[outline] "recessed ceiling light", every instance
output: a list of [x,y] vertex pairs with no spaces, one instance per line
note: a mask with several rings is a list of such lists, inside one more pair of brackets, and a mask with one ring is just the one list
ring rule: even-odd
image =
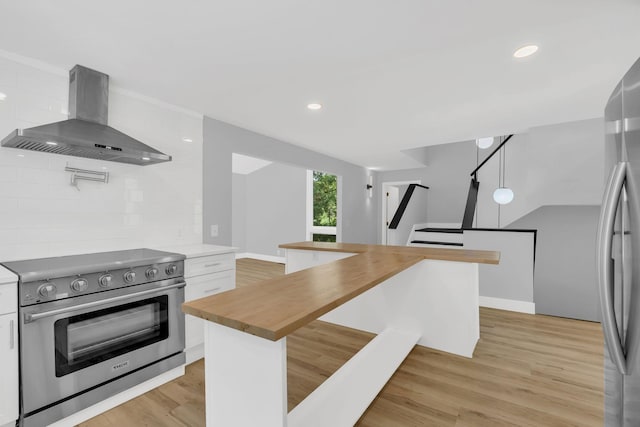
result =
[[194,141],[190,138],[185,137],[181,139],[184,141],[182,142],[190,143]]
[[151,159],[148,157],[142,157],[142,160],[144,161],[148,161]]
[[6,100],[7,96],[5,93],[0,92],[0,101],[2,101]]
[[46,143],[47,145],[56,146],[58,145],[58,143],[53,141],[47,141]]
[[21,158],[26,156],[23,154],[18,154],[17,157],[21,157]]
[[537,45],[526,45],[516,50],[513,54],[514,58],[522,58],[527,57],[537,52],[539,48],[538,47]]
[[310,103],[306,105],[309,110],[320,110],[322,107],[322,105],[318,103]]

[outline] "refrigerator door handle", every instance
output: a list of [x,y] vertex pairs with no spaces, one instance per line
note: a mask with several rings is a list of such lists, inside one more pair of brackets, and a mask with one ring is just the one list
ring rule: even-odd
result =
[[613,291],[612,244],[616,213],[626,176],[627,162],[619,162],[614,168],[610,176],[603,200],[598,227],[596,250],[597,254],[596,265],[604,336],[612,360],[621,374],[627,374],[626,358],[622,346],[614,311]]

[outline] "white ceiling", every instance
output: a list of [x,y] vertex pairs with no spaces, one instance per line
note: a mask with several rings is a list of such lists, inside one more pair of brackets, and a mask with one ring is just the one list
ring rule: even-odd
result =
[[[421,165],[400,150],[521,131],[533,126],[601,116],[610,91],[640,53],[640,2],[633,0],[379,0],[326,0],[315,2],[292,0],[163,0],[149,1],[23,0],[0,2],[0,49],[33,58],[67,70],[77,63],[108,73],[114,85],[367,167],[400,168]],[[520,61],[511,56],[516,48],[531,42],[540,45],[539,53]],[[304,107],[311,101],[323,103],[324,109],[314,112]]]

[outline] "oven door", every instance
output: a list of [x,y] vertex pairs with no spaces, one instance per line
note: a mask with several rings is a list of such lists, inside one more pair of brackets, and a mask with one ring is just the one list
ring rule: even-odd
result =
[[184,350],[184,315],[181,310],[181,305],[184,300],[184,280],[169,279],[165,281],[125,288],[21,308],[21,370],[23,405],[23,413],[27,415],[44,407],[58,402],[101,384],[128,374],[134,375],[137,370],[171,356]]

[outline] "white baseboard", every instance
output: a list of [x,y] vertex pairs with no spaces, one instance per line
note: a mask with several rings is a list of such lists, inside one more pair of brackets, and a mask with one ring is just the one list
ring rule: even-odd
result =
[[244,253],[236,253],[236,259],[247,258],[257,259],[259,260],[277,263],[286,264],[286,258],[282,257],[252,253],[246,252]]
[[185,374],[185,366],[182,365],[124,391],[69,416],[49,425],[49,427],[69,427],[77,425],[109,410],[145,393],[181,376]]
[[531,314],[535,314],[535,303],[523,301],[483,296],[479,296],[479,304],[481,307],[485,307]]
[[186,365],[188,365],[204,357],[204,343],[202,343],[197,345],[190,348],[185,349],[186,361]]

